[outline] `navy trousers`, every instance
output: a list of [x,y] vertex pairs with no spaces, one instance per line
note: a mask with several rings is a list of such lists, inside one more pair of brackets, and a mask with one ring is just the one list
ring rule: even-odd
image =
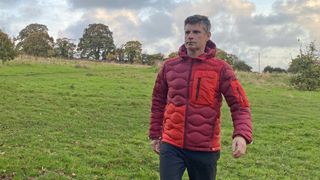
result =
[[167,143],[162,143],[160,150],[160,180],[181,180],[186,168],[190,179],[191,180],[216,180],[217,162],[220,157],[220,152],[210,152],[192,151],[173,146]]

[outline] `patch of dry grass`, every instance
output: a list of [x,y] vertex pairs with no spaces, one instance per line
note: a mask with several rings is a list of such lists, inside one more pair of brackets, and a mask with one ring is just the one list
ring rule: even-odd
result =
[[236,74],[243,84],[255,85],[260,87],[273,86],[285,88],[290,88],[289,82],[290,76],[290,74],[282,73],[253,73],[241,72],[237,72]]

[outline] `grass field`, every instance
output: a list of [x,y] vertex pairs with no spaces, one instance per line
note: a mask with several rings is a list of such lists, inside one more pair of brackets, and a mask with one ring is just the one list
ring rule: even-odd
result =
[[[39,60],[18,59],[0,66],[0,179],[159,179],[158,170],[158,156],[151,150],[147,136],[148,132],[151,93],[157,69],[153,67],[74,61],[37,59]],[[320,155],[319,151],[320,143],[320,92],[305,92],[294,90],[287,86],[288,76],[282,75],[237,73],[247,93],[251,104],[254,129],[254,143],[248,147],[248,152],[243,158],[233,159],[231,155],[231,142],[232,124],[226,103],[224,103],[222,118],[222,151],[218,166],[218,179],[320,179]]]

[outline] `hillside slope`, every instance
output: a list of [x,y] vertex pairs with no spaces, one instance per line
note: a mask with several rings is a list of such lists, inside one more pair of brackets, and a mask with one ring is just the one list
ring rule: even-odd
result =
[[[44,179],[99,179],[158,179],[158,156],[151,150],[147,136],[148,131],[151,93],[156,73],[156,68],[145,66],[119,65],[115,64],[74,61],[39,59],[35,60],[19,59],[0,66],[0,179],[13,177],[17,179],[35,178]],[[222,118],[222,152],[218,167],[218,179],[312,179],[320,176],[319,166],[320,158],[318,154],[320,127],[319,119],[320,115],[320,92],[303,92],[294,90],[285,85],[288,80],[287,75],[263,75],[239,72],[238,75],[248,95],[252,109],[254,132],[254,143],[248,147],[248,154],[242,159],[233,159],[231,155],[231,144],[232,124],[228,109],[224,103]]]

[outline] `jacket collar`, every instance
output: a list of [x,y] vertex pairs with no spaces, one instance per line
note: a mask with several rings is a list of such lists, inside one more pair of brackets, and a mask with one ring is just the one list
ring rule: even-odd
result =
[[[205,52],[199,56],[195,58],[192,59],[203,60],[204,60],[214,57],[216,53],[216,46],[214,42],[210,40],[206,43]],[[184,44],[180,46],[179,51],[179,56],[183,59],[190,58],[187,54],[187,50]]]

